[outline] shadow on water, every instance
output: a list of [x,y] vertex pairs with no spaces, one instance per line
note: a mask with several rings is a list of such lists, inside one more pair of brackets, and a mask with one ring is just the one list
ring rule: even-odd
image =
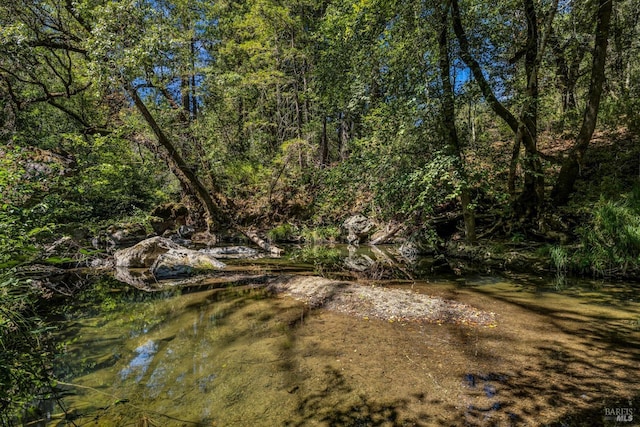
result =
[[[538,280],[518,283],[510,292],[497,292],[495,288],[479,286],[472,291],[476,294],[488,296],[493,301],[500,301],[511,313],[529,314],[544,320],[544,324],[528,323],[529,331],[521,330],[518,336],[508,333],[501,335],[502,356],[510,354],[516,356],[524,339],[527,343],[525,364],[519,367],[517,363],[510,363],[507,370],[466,374],[463,381],[471,394],[484,403],[467,405],[464,417],[468,425],[486,425],[495,413],[507,414],[501,418],[508,424],[518,425],[535,419],[546,412],[558,412],[555,416],[540,424],[556,426],[590,426],[637,425],[640,390],[640,330],[638,322],[628,316],[638,316],[637,294],[630,285],[600,284],[594,287],[588,282],[554,293],[541,291]],[[496,353],[479,353],[478,358],[490,362],[496,358]]]
[[[409,400],[424,402],[424,393],[410,399],[398,398],[390,400],[385,398],[384,393],[372,396],[359,392],[357,384],[349,378],[350,375],[338,367],[321,362],[314,367],[317,386],[302,384],[310,375],[291,374],[288,380],[289,392],[297,402],[293,414],[283,420],[282,425],[296,427],[311,425],[321,425],[334,427],[343,426],[433,426],[433,419],[425,414],[413,414],[409,418],[406,414],[409,410]],[[335,359],[336,352],[329,348],[323,349],[321,345],[296,342],[298,335],[294,328],[305,329],[305,321],[302,317],[290,323],[290,344],[282,354],[282,366],[289,372],[305,372],[299,361],[312,355],[319,360],[324,361]]]
[[300,417],[299,421],[284,423],[288,426],[303,426],[308,425],[312,422],[321,422],[328,426],[361,426],[408,425],[417,426],[428,425],[429,418],[425,416],[420,421],[410,420],[402,420],[401,413],[407,410],[408,405],[406,400],[399,400],[383,403],[372,401],[368,396],[360,396],[358,400],[345,408],[331,408],[326,406],[326,401],[332,395],[340,395],[349,396],[354,392],[342,373],[334,369],[328,368],[324,372],[326,379],[326,388],[318,392],[303,396],[297,410]]

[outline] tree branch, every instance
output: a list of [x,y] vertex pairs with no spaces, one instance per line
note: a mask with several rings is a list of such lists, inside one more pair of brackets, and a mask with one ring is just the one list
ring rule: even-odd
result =
[[481,66],[470,53],[469,43],[466,34],[462,25],[459,5],[458,0],[451,0],[451,11],[454,31],[459,42],[461,52],[461,56],[466,65],[470,68],[481,90],[484,97],[487,101],[494,112],[504,120],[514,133],[517,133],[519,123],[516,117],[498,100],[483,73]]

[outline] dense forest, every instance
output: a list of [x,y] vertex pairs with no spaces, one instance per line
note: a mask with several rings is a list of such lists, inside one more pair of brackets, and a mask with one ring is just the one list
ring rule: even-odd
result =
[[245,234],[263,245],[302,237],[308,240],[339,240],[344,219],[361,213],[394,235],[450,251],[505,242],[527,248],[531,243],[556,271],[602,277],[639,277],[640,267],[640,113],[640,0],[405,1],[401,0],[222,0],[16,0],[0,4],[0,325],[0,419],[8,423],[14,411],[51,383],[45,363],[52,349],[45,346],[46,324],[37,317],[41,293],[16,271],[35,262],[59,265],[65,260],[47,253],[46,247],[68,235],[79,245],[75,258],[105,249],[90,242],[125,224],[139,224],[150,233],[157,207],[180,204],[188,210],[187,224],[200,232]]

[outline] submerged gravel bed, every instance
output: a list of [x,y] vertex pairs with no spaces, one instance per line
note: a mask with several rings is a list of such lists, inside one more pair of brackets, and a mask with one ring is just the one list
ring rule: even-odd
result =
[[268,285],[268,289],[273,292],[286,295],[309,304],[313,308],[323,308],[364,318],[373,318],[391,321],[408,322],[447,323],[486,326],[496,326],[496,314],[479,310],[466,304],[405,290],[363,285],[355,283],[331,280],[319,277],[307,276],[280,276]]

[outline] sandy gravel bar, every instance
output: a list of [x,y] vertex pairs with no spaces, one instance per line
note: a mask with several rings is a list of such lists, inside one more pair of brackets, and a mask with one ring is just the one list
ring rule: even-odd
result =
[[497,324],[495,313],[482,311],[466,304],[405,290],[363,285],[355,283],[338,281],[312,276],[280,276],[268,285],[269,290],[276,293],[286,295],[309,304],[313,308],[323,308],[364,318],[372,318],[392,321],[407,322],[448,323],[492,327]]

